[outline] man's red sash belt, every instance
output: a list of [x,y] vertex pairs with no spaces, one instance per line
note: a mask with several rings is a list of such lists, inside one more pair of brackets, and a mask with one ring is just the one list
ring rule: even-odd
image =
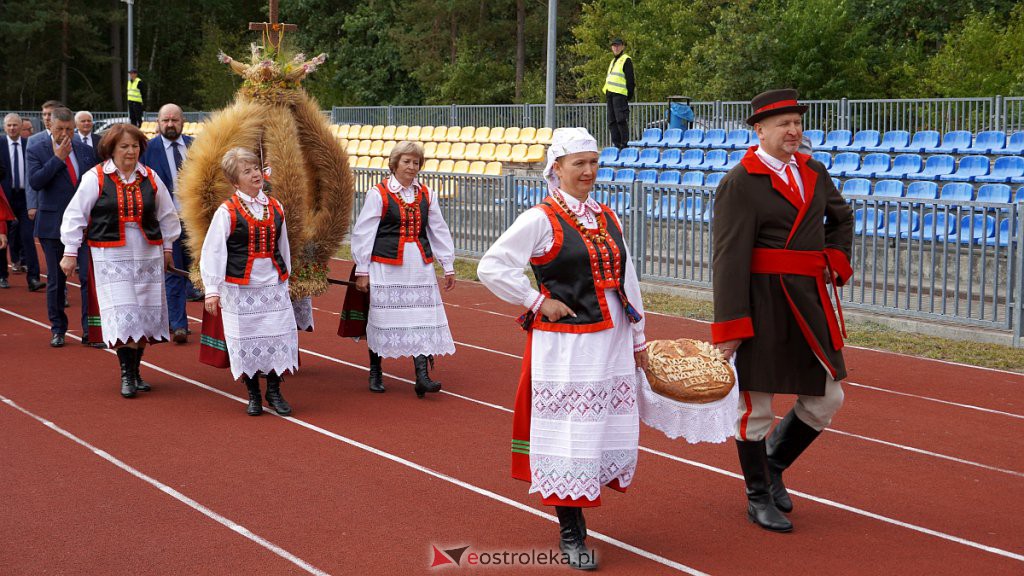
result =
[[[751,273],[807,276],[815,279],[835,351],[841,349],[846,332],[838,290],[834,281],[835,276],[827,255],[824,251],[807,251],[779,249],[754,248],[752,256]],[[792,311],[804,325],[803,319],[787,290],[786,294]],[[831,304],[826,283],[826,276],[831,282],[835,308]]]

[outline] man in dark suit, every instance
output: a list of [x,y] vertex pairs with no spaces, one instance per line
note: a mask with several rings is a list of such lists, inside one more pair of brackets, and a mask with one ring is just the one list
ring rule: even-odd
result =
[[98,148],[100,137],[93,130],[93,115],[88,111],[83,110],[75,113],[75,138],[85,144],[93,148],[95,152]]
[[[31,215],[34,220],[36,237],[40,239],[47,266],[47,306],[52,335],[50,346],[62,347],[69,322],[64,307],[67,278],[59,266],[65,248],[60,239],[60,229],[64,212],[75,192],[82,176],[98,162],[92,148],[73,139],[74,116],[68,108],[60,107],[52,110],[50,130],[51,137],[47,139],[34,139],[27,153],[28,179],[34,190],[34,197],[29,199],[29,204],[37,208]],[[88,247],[84,242],[78,254],[79,276],[81,286],[83,334],[87,336],[88,320]]]
[[[176,208],[180,212],[180,204],[175,192],[178,172],[187,154],[187,149],[192,143],[192,138],[182,134],[183,124],[183,115],[179,106],[169,103],[161,107],[158,116],[158,127],[160,134],[152,139],[140,159],[143,164],[153,169],[170,192]],[[170,328],[173,341],[180,344],[188,342],[188,320],[186,312],[186,300],[202,299],[201,295],[197,295],[194,287],[187,279],[167,273],[165,277]],[[173,251],[174,267],[187,271],[190,266],[191,259],[183,247],[186,240],[186,231],[183,224],[181,236],[173,243]]]
[[27,180],[26,157],[26,140],[21,137],[22,118],[16,112],[5,115],[4,122],[5,135],[0,138],[0,169],[4,174],[0,184],[7,194],[9,203],[17,219],[16,224],[9,227],[8,234],[11,247],[12,258],[17,254],[21,254],[21,263],[27,273],[27,282],[29,291],[36,291],[46,285],[40,279],[39,263],[33,236],[33,224],[28,215],[26,193]]

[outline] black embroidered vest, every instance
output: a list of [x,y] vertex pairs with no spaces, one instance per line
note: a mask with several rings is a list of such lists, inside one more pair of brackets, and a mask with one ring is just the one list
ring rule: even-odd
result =
[[146,167],[146,177],[137,176],[135,181],[130,184],[123,183],[118,176],[110,177],[105,175],[101,165],[95,168],[98,179],[99,196],[89,215],[88,242],[90,246],[103,247],[120,247],[125,245],[125,222],[137,222],[150,245],[163,245],[162,235],[156,215],[156,199],[157,187],[152,170]]
[[289,273],[279,248],[280,235],[284,222],[284,214],[283,209],[276,199],[270,197],[268,207],[271,216],[262,220],[257,220],[243,207],[242,201],[234,195],[224,203],[231,216],[231,231],[227,240],[228,256],[225,281],[236,284],[248,285],[253,264],[255,258],[271,258],[282,282],[288,279]]
[[410,204],[404,204],[399,196],[389,191],[385,181],[376,186],[381,195],[383,208],[372,252],[372,261],[394,265],[402,265],[405,243],[416,243],[425,263],[433,263],[433,258],[427,235],[429,204],[429,198],[426,186],[420,185],[415,199]]

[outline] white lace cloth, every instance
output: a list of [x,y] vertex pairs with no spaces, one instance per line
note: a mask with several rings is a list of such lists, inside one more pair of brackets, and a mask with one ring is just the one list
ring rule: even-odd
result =
[[691,444],[703,442],[714,443],[722,443],[734,435],[738,410],[739,385],[734,385],[728,395],[719,400],[704,404],[683,403],[660,395],[653,391],[643,371],[638,371],[640,383],[639,405],[640,417],[645,424],[664,433],[670,439],[684,438]]
[[[252,376],[259,372],[268,373],[273,370],[282,375],[286,371],[296,372],[298,365],[298,341],[295,318],[286,282],[265,285],[240,285],[225,283],[220,286],[220,298],[226,344],[233,378],[237,379],[243,375]],[[271,266],[269,259],[262,258],[255,261],[254,266],[262,264]]]
[[293,312],[296,320],[296,326],[299,331],[313,331],[314,327],[314,323],[312,303],[311,297],[305,297],[300,299],[292,301]]

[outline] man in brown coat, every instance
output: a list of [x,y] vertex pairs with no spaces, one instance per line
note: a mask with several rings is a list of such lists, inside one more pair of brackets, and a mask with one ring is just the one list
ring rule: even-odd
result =
[[[840,381],[847,375],[842,353],[844,330],[835,290],[852,276],[850,261],[854,223],[852,212],[835,187],[824,165],[797,151],[802,141],[802,115],[808,108],[798,103],[796,90],[774,90],[755,96],[747,123],[755,128],[759,141],[723,179],[716,192],[713,223],[713,268],[715,321],[712,326],[712,340],[728,358],[734,354],[740,389],[740,401],[736,440],[748,498],[748,518],[765,529],[782,532],[792,531],[792,524],[783,513],[793,509],[781,475],[830,422],[844,400]],[[775,393],[799,395],[796,404],[765,442],[773,417],[771,402]]]

